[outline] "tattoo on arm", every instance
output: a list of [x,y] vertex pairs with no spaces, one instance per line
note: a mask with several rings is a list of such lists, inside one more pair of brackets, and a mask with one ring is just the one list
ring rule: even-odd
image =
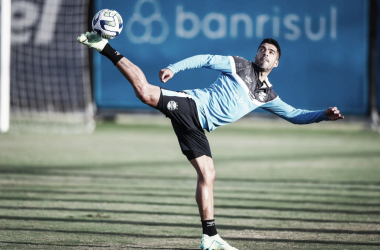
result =
[[122,62],[121,63],[124,67],[129,68],[126,64],[127,63]]

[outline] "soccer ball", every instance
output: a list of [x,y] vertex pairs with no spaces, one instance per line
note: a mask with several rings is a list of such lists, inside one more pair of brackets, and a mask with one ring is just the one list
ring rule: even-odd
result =
[[108,39],[113,39],[119,35],[122,30],[123,26],[123,21],[121,16],[117,11],[113,10],[106,9],[102,9],[95,15],[92,21],[92,25],[93,31],[94,31],[100,36],[103,38]]

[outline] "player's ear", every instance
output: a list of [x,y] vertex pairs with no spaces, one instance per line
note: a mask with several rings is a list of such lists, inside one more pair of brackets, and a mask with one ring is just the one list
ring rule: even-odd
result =
[[279,63],[279,59],[278,61],[277,59],[273,67],[278,67]]

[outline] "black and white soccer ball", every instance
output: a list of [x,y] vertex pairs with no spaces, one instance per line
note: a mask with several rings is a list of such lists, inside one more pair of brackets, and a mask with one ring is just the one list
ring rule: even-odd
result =
[[94,31],[100,36],[103,38],[108,39],[113,39],[118,36],[121,32],[123,28],[123,21],[121,16],[117,11],[113,10],[106,9],[102,9],[95,15],[92,21],[92,25],[93,31]]

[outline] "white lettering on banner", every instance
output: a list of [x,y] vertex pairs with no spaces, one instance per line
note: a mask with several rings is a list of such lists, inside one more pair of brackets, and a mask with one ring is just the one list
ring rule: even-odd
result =
[[[186,12],[188,13],[183,12],[183,7],[184,6],[180,5],[176,7],[176,35],[179,37],[190,39],[198,35],[200,28],[200,21],[197,15],[193,13],[189,12]],[[189,31],[184,28],[184,24],[186,20],[187,20],[191,21],[192,25],[192,27]]]
[[241,21],[243,21],[245,25],[245,35],[247,38],[251,38],[253,34],[253,24],[251,18],[247,15],[243,13],[239,13],[241,14],[235,14],[231,16],[231,23],[230,34],[232,38],[236,38],[238,35],[238,23]]
[[307,36],[310,40],[317,41],[323,38],[325,34],[326,26],[326,20],[324,17],[320,17],[320,21],[319,30],[315,35],[311,30],[311,19],[310,17],[306,17],[305,20],[305,31]]
[[287,33],[283,36],[288,40],[292,40],[290,41],[297,40],[301,35],[301,31],[299,27],[292,22],[297,22],[299,21],[299,17],[298,16],[294,14],[289,14],[291,15],[287,15],[284,19],[284,23],[285,27],[292,31],[292,33]]
[[[217,13],[210,13],[205,16],[205,17],[202,23],[203,23],[203,31],[206,37],[207,37],[211,39],[217,39],[225,37],[227,32],[227,21],[225,16],[221,14]],[[214,19],[217,23],[218,21],[218,29],[214,31],[210,28],[210,24]]]
[[337,37],[337,9],[335,8],[331,8],[331,24],[330,35],[332,39],[336,39]]
[[[280,34],[280,18],[278,16],[274,16],[272,19],[273,23],[273,36],[274,38],[278,38]],[[276,7],[274,10],[275,10],[276,14],[279,12],[279,8]]]
[[[207,38],[214,39],[227,38],[227,16],[220,13],[208,13],[202,21],[196,13],[185,11],[183,5],[178,5],[176,8],[176,35],[181,38],[191,39],[197,36],[202,31]],[[274,7],[275,15],[272,17],[266,14],[261,14],[256,17],[256,38],[264,38],[264,33],[268,24],[272,23],[272,37],[279,38],[281,34],[280,28],[281,26],[281,20],[278,14],[280,10],[278,7]],[[236,38],[238,35],[238,23],[243,22],[245,29],[244,36],[247,38],[252,38],[253,34],[253,22],[251,17],[244,13],[237,13],[230,16],[230,31],[229,33],[232,38]],[[319,16],[319,27],[316,31],[312,29],[314,20],[307,15],[304,20],[304,31],[307,38],[313,41],[317,41],[326,37],[327,23],[327,18],[323,16]],[[302,34],[299,14],[287,14],[283,19],[283,24],[287,31],[282,35],[285,39],[293,41],[299,39]],[[334,40],[337,38],[337,9],[334,7],[330,7],[330,38]],[[215,20],[218,24],[218,28],[214,31],[210,28],[210,22]],[[187,29],[185,27],[184,22],[191,23],[191,28]]]
[[260,38],[262,38],[264,33],[264,24],[270,20],[270,17],[267,15],[260,15],[257,17],[256,28],[256,36]]
[[[39,18],[40,18],[36,31],[35,43],[41,45],[49,44],[53,38],[53,34],[54,35],[57,17],[61,4],[61,0],[46,0],[43,7],[42,11],[38,10],[40,9],[38,4],[28,1],[12,1],[12,20],[11,24],[12,28],[12,35],[11,39],[13,44],[25,44],[29,42],[32,36],[32,28],[36,25]],[[38,13],[42,13],[41,18]]]

